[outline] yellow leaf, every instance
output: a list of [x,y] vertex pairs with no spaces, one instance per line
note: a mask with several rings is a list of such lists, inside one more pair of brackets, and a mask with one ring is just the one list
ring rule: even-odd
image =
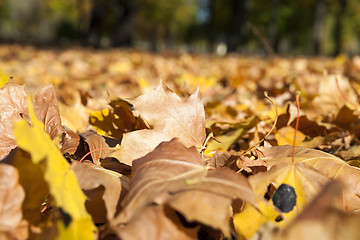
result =
[[[271,221],[278,226],[282,227],[286,225],[298,215],[303,209],[329,180],[329,179],[316,171],[312,168],[303,163],[300,162],[295,164],[279,164],[275,165],[267,172],[259,173],[249,177],[249,181],[252,187],[257,194],[257,205],[259,212],[254,209],[241,212],[236,215],[236,223],[234,217],[234,225],[238,235],[246,237],[248,239],[252,236],[265,221]],[[287,213],[282,213],[283,221],[277,222],[275,218],[281,214],[276,213],[272,200],[268,201],[263,197],[267,191],[269,184],[273,184],[276,188],[283,184],[291,185],[294,189],[296,194],[296,204],[292,210]],[[249,212],[253,213],[257,220],[249,223],[246,219]],[[259,216],[260,212],[263,216]],[[241,226],[236,226],[240,224]]]
[[238,139],[245,134],[248,130],[252,128],[258,124],[260,120],[257,116],[252,116],[243,122],[236,124],[232,125],[234,130],[228,131],[226,133],[215,136],[216,140],[211,140],[207,146],[205,153],[207,153],[212,152],[217,150],[222,151],[227,151],[232,144]]
[[[275,137],[278,143],[278,145],[292,145],[294,137],[295,131],[294,127],[288,126],[280,129],[279,129],[275,135]],[[305,139],[305,135],[299,131],[297,131],[296,135],[295,146],[301,146],[301,144]]]
[[70,221],[67,227],[62,227],[63,221],[58,222],[59,231],[58,239],[93,239],[93,232],[95,229],[90,216],[85,209],[85,196],[79,186],[74,171],[70,170],[70,166],[51,140],[49,135],[45,132],[43,123],[36,119],[32,105],[29,99],[29,112],[32,123],[31,127],[25,119],[14,123],[14,135],[16,139],[18,147],[30,153],[33,164],[45,164],[44,177],[49,186],[50,192],[56,202],[56,206],[62,209],[64,213],[70,216]]
[[47,183],[44,178],[44,173],[45,163],[35,164],[31,161],[29,154],[21,149],[18,149],[13,159],[12,160],[11,164],[17,168],[19,173],[19,181],[25,191],[26,196],[22,206],[25,220],[28,220],[31,225],[38,225],[45,220],[41,213],[41,208],[42,204],[46,198],[49,193],[49,187]]
[[147,82],[145,78],[139,78],[141,79],[137,79],[139,80],[137,81],[140,87],[140,88],[144,90],[144,89],[148,89],[150,86],[148,82]]
[[134,116],[129,103],[122,99],[115,99],[110,102],[111,108],[106,108],[99,111],[95,111],[89,112],[89,123],[96,129],[97,133],[101,135],[108,136],[121,140],[124,133],[129,132],[140,129],[146,128],[145,123],[138,117]]
[[0,88],[5,85],[8,81],[9,78],[4,74],[1,72],[0,73]]
[[122,61],[118,61],[120,62],[116,62],[109,66],[109,71],[113,73],[127,73],[132,70],[132,68],[131,63]]
[[245,204],[244,208],[241,213],[237,214],[234,215],[233,219],[234,227],[239,239],[242,239],[242,237],[249,239],[255,234],[258,229],[258,227],[265,223],[268,219],[260,212],[252,206],[249,204]]

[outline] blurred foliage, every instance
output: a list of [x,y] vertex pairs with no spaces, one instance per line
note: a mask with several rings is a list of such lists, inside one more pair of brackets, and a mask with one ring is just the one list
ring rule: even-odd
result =
[[[360,35],[360,2],[356,0],[307,0],[301,1],[291,0],[287,1],[281,0],[262,1],[258,0],[175,0],[171,1],[161,0],[108,0],[104,1],[90,0],[71,0],[67,1],[55,0],[1,0],[0,5],[0,40],[30,43],[47,43],[92,45],[96,47],[119,46],[132,46],[156,50],[168,49],[173,50],[217,51],[220,44],[227,44],[232,35],[238,36],[236,51],[243,53],[250,53],[263,54],[269,53],[292,54],[322,54],[327,55],[340,53],[357,54],[360,49],[359,39]],[[317,43],[319,50],[315,50]]]

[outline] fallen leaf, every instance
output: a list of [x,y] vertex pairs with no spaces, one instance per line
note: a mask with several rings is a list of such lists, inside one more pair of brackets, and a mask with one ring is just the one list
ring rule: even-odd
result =
[[22,206],[23,210],[24,217],[30,224],[34,226],[38,226],[45,223],[47,219],[44,219],[44,215],[42,215],[41,211],[44,206],[42,205],[50,194],[48,184],[44,178],[44,163],[36,164],[32,162],[30,154],[19,148],[18,147],[14,153],[15,154],[11,154],[3,161],[15,167],[19,173],[19,181],[25,192],[25,199]]
[[[275,137],[278,143],[278,145],[289,145],[293,144],[294,138],[295,130],[293,127],[289,126],[281,128],[280,128],[275,135]],[[303,141],[304,141],[306,136],[302,133],[299,131],[297,131],[295,143],[295,146],[297,146],[301,145]]]
[[99,164],[100,160],[105,158],[114,150],[111,150],[109,145],[108,145],[103,137],[95,132],[91,131],[88,131],[81,134],[80,135],[88,146],[89,152],[91,152],[91,156],[92,160],[95,164]]
[[[257,116],[253,116],[240,123],[233,124],[232,123],[230,128],[223,131],[222,131],[218,134],[215,133],[215,139],[209,141],[206,148],[206,152],[211,152],[219,150],[220,151],[227,151],[230,147],[233,144],[249,130],[257,125],[260,121],[260,120]],[[229,123],[221,123],[223,124],[227,124]]]
[[[354,90],[352,89],[348,79],[342,76],[337,76],[333,75],[325,76],[321,79],[319,87],[318,96],[313,99],[312,105],[317,112],[325,116],[335,116],[338,112],[348,101],[342,96],[344,95],[352,102],[358,102],[357,97]],[[336,79],[338,79],[339,87],[337,85]]]
[[[83,163],[73,162],[72,167],[78,180],[80,187],[84,190],[87,197],[87,201],[86,203],[87,209],[96,223],[104,223],[113,219],[116,212],[119,211],[118,206],[122,195],[122,197],[126,194],[129,187],[129,179],[120,174],[115,172],[90,163]],[[102,206],[102,202],[97,201],[99,198],[103,200],[105,206]],[[104,189],[103,192],[98,190],[101,185]]]
[[204,149],[202,145],[205,139],[205,114],[203,105],[200,99],[198,90],[186,100],[183,100],[170,90],[161,82],[159,86],[151,92],[141,96],[130,102],[136,110],[140,112],[140,116],[151,126],[152,130],[144,129],[124,134],[120,150],[115,152],[110,156],[117,158],[121,163],[125,163],[131,165],[133,160],[143,156],[151,151],[160,143],[164,141],[169,141],[176,137],[186,146],[194,146],[200,150]]
[[[302,162],[312,167],[325,176],[332,179],[339,180],[344,183],[345,187],[341,201],[342,206],[349,211],[360,209],[360,185],[358,184],[360,181],[360,169],[349,165],[338,157],[321,151],[299,147],[295,147],[295,157],[294,159],[295,163]],[[260,150],[264,156],[263,160],[271,167],[281,163],[290,164],[292,160],[292,146],[277,146],[279,147],[265,148],[260,148]]]
[[16,147],[16,142],[12,133],[12,122],[23,118],[28,116],[28,111],[26,105],[26,93],[23,86],[18,85],[12,82],[7,82],[0,90],[0,159],[3,159],[10,151]]
[[124,224],[140,214],[143,208],[155,204],[160,205],[167,204],[182,214],[189,221],[196,221],[220,230],[228,237],[230,233],[230,227],[229,222],[231,215],[230,207],[233,199],[240,199],[255,205],[255,199],[246,178],[228,169],[222,169],[212,170],[205,167],[200,155],[195,147],[187,148],[177,139],[174,139],[169,142],[163,142],[157,148],[143,157],[133,162],[133,177],[129,192],[123,202],[124,210],[114,219],[113,226]]
[[266,171],[267,167],[267,165],[263,160],[259,159],[251,159],[245,156],[243,156],[239,158],[240,159],[236,162],[237,164],[239,169],[242,170],[246,171],[248,173],[256,173]]
[[84,131],[88,129],[89,123],[89,114],[85,106],[81,104],[79,93],[76,93],[74,103],[71,105],[67,105],[60,102],[59,105],[59,109],[62,123],[65,126],[69,129],[75,132],[79,133]]
[[44,177],[49,185],[50,192],[56,202],[56,206],[60,209],[71,218],[69,222],[58,221],[59,239],[70,239],[68,237],[92,239],[93,237],[94,226],[88,213],[87,214],[84,204],[86,199],[79,186],[74,172],[69,167],[69,165],[51,140],[49,135],[44,130],[44,124],[36,119],[32,106],[29,99],[29,110],[32,126],[30,126],[26,120],[21,120],[14,123],[14,135],[16,139],[18,147],[30,153],[33,164],[40,164],[45,162],[46,166],[44,170]]
[[107,108],[100,111],[92,112],[90,114],[89,123],[97,129],[97,133],[105,136],[109,136],[121,140],[124,133],[147,128],[147,127],[143,121],[140,117],[136,117],[131,110],[132,107],[130,103],[122,99],[115,99],[110,102],[111,109]]
[[313,201],[298,217],[295,221],[291,223],[287,229],[275,232],[272,239],[276,240],[287,239],[324,239],[322,240],[331,239],[360,239],[360,232],[358,226],[360,223],[360,214],[352,214],[344,212],[338,209],[333,205],[339,195],[341,195],[341,184],[336,182],[332,182],[324,188],[322,192]]
[[16,168],[10,165],[6,164],[0,164],[0,227],[0,239],[14,239],[18,240],[27,239],[29,235],[27,227],[28,223],[23,219],[22,208],[22,204],[25,197],[25,193],[22,187],[19,183],[19,176],[18,172]]
[[196,239],[197,235],[198,227],[188,228],[184,227],[179,220],[177,215],[172,209],[166,208],[162,206],[151,206],[145,208],[141,210],[140,214],[134,217],[126,226],[117,228],[116,231],[118,235],[121,239],[136,239],[140,240],[144,239],[153,240],[187,240]]
[[[311,167],[301,162],[293,164],[290,162],[286,163],[280,163],[273,165],[268,164],[269,172],[262,172],[249,176],[249,182],[256,193],[258,208],[258,210],[254,209],[250,206],[247,211],[238,213],[234,217],[234,223],[238,236],[243,236],[247,239],[251,238],[262,224],[267,221],[271,221],[282,226],[286,225],[298,215],[320,191],[323,186],[330,180]],[[287,184],[295,189],[296,197],[296,204],[294,208],[287,213],[282,213],[283,221],[276,221],[276,220],[280,214],[276,212],[272,201],[267,201],[265,198],[268,188],[272,184],[277,188],[282,184]],[[251,215],[255,217],[252,221],[248,221],[245,217]],[[260,158],[268,163],[266,159]]]
[[[66,133],[63,137],[62,142],[61,152],[62,154],[66,154],[75,155],[81,143],[81,139],[80,135],[79,135],[68,129],[67,128]],[[83,156],[85,153],[82,154],[82,155]]]
[[237,160],[241,157],[235,155],[231,155],[217,151],[216,151],[214,155],[208,161],[208,167],[219,168],[226,166],[233,170],[238,171],[239,169],[237,165],[236,164]]
[[34,111],[36,116],[40,121],[44,123],[45,131],[50,135],[51,139],[53,139],[60,134],[64,133],[65,131],[62,126],[59,110],[54,85],[49,85],[41,89],[40,93],[35,96],[34,107]]

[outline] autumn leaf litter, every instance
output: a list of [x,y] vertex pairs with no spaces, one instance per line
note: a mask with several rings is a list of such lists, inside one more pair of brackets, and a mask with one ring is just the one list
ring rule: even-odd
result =
[[[148,81],[136,79],[139,73],[135,68],[132,74],[118,72],[120,79],[103,83],[111,89],[106,94],[93,86],[94,82],[75,82],[72,87],[65,81],[60,84],[37,87],[37,94],[28,93],[36,86],[32,81],[21,86],[11,79],[0,88],[0,154],[1,158],[0,173],[1,187],[0,234],[3,239],[227,239],[235,238],[242,239],[306,239],[315,237],[319,239],[339,238],[344,239],[359,239],[360,178],[359,159],[360,154],[358,97],[360,86],[357,74],[360,70],[353,58],[343,62],[338,59],[264,59],[233,57],[212,60],[213,66],[205,73],[193,67],[182,58],[178,59],[169,57],[165,73],[170,77],[171,66],[178,66],[178,73],[151,90],[149,86],[155,86],[153,68],[161,77],[164,73],[154,62],[150,64],[145,61],[152,58],[162,61],[162,57],[139,52],[125,53],[136,57],[137,63],[122,59],[148,76]],[[291,189],[292,206],[277,207],[285,194],[283,189]],[[134,87],[127,92],[121,83],[128,75]],[[261,93],[266,90],[277,106],[277,111]],[[301,92],[299,114],[295,102],[296,90]],[[207,61],[206,57],[193,56],[192,63]],[[292,146],[295,131],[297,131],[296,146]],[[267,135],[275,122],[274,131]],[[300,127],[296,128],[297,114]],[[82,78],[73,74],[68,77]]]

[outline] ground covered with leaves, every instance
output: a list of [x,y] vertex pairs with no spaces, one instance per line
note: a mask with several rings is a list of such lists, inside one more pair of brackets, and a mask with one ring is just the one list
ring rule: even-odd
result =
[[0,196],[0,239],[252,239],[360,239],[360,160],[360,58],[341,56],[333,59],[317,58],[263,58],[236,56],[218,57],[205,55],[171,54],[154,54],[130,50],[48,49],[12,45],[0,47]]

